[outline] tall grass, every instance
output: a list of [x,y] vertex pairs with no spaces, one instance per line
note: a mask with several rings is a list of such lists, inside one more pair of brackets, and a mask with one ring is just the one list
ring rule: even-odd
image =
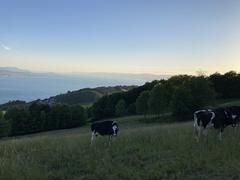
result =
[[128,123],[125,118],[120,124],[120,129],[119,136],[115,138],[111,146],[109,146],[107,137],[98,137],[96,143],[90,147],[90,135],[87,129],[76,129],[71,132],[70,130],[59,133],[49,133],[15,139],[2,140],[0,143],[0,179],[15,180],[31,180],[46,179],[54,180],[97,179],[103,180],[112,179],[212,179],[240,179],[240,133],[240,129],[235,132],[229,127],[224,133],[223,142],[218,141],[216,133],[211,132],[207,138],[198,143],[193,139],[192,123],[179,123],[167,125],[151,124],[140,124]]

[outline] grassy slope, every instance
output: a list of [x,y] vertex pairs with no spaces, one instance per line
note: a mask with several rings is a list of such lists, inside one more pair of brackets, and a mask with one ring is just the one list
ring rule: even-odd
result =
[[222,99],[224,100],[220,100],[217,104],[219,104],[220,107],[233,106],[240,106],[240,100],[238,99]]
[[196,143],[192,133],[192,123],[165,124],[142,124],[138,122],[138,117],[131,117],[119,119],[120,127],[119,137],[115,139],[112,145],[108,146],[106,137],[98,137],[95,146],[90,146],[89,141],[90,140],[89,127],[43,133],[15,138],[9,138],[0,141],[0,180],[5,179],[9,180],[14,179],[22,180],[43,179],[54,179],[58,180],[65,179],[125,179],[214,179],[240,179],[240,145],[239,141],[240,135],[240,128],[236,133],[229,127],[224,134],[224,138],[222,142],[216,141],[216,135],[213,131],[207,139],[199,143]]

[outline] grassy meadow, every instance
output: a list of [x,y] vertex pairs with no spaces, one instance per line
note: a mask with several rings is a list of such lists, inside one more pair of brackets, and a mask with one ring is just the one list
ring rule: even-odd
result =
[[198,144],[193,137],[192,122],[167,124],[151,123],[146,124],[139,122],[140,117],[134,117],[116,119],[118,120],[120,127],[119,137],[115,138],[111,146],[108,146],[108,137],[98,137],[96,143],[90,147],[90,136],[89,127],[78,128],[69,130],[64,130],[42,133],[19,137],[7,138],[0,140],[0,180],[33,180],[44,179],[55,180],[100,179],[104,180],[109,179],[213,179],[240,179],[240,129],[234,131],[230,126],[224,133],[224,137],[222,142],[218,142],[216,132],[212,131],[207,139],[203,139]]

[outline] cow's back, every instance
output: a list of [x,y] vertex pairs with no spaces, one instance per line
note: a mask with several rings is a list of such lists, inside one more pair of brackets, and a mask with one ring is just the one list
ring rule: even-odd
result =
[[218,108],[214,110],[215,116],[214,120],[213,118],[214,127],[217,128],[223,128],[227,126],[232,124],[233,122],[231,117],[229,113],[223,108]]
[[113,133],[112,125],[113,121],[103,121],[101,122],[96,122],[91,125],[91,130],[96,132],[100,134],[101,135],[108,135]]

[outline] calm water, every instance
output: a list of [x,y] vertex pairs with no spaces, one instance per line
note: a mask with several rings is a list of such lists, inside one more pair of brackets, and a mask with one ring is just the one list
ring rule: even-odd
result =
[[143,79],[137,79],[116,77],[96,76],[89,76],[79,75],[77,76],[38,76],[30,77],[32,76],[20,77],[0,77],[0,104],[7,102],[11,100],[22,100],[29,101],[37,99],[42,99],[62,93],[64,93],[70,90],[70,91],[88,87],[108,86],[123,85],[142,85],[147,81]]

